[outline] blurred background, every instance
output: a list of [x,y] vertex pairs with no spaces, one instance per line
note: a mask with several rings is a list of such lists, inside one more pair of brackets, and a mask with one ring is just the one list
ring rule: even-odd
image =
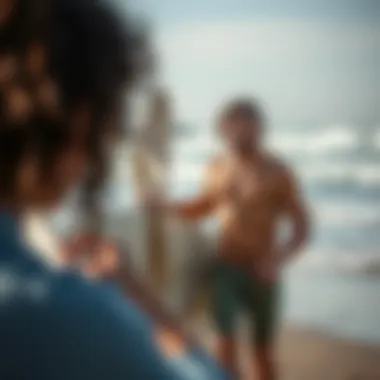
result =
[[[173,0],[147,0],[129,3],[119,0],[120,7],[132,5],[135,12],[152,20],[152,32],[159,57],[159,81],[169,90],[174,111],[172,152],[170,164],[170,191],[172,198],[182,199],[196,194],[200,187],[204,165],[220,146],[214,130],[214,118],[219,106],[225,101],[237,95],[249,95],[262,100],[269,119],[267,138],[269,146],[293,166],[301,181],[313,215],[314,235],[304,255],[288,269],[285,275],[284,320],[287,325],[332,336],[330,343],[334,348],[333,338],[366,347],[380,347],[380,104],[380,4],[378,0],[275,0],[267,1],[245,0],[195,0],[188,2]],[[107,198],[107,211],[115,217],[136,208],[124,153],[118,152],[115,158],[118,168]],[[367,364],[357,373],[360,379],[380,379],[380,364],[370,372]],[[355,355],[346,357],[346,362],[374,353],[355,351]],[[214,225],[207,223],[204,228],[212,233]],[[337,348],[332,354],[339,354]]]

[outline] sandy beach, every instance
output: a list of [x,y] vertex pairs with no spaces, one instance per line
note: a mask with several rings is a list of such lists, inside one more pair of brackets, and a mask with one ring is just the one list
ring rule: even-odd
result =
[[279,358],[281,371],[282,375],[279,380],[380,380],[380,347],[374,347],[348,342],[330,337],[326,335],[299,329],[286,328],[281,335],[279,345]]
[[[321,333],[295,327],[285,327],[279,337],[278,346],[279,380],[380,380],[380,347],[373,346],[350,342]],[[245,380],[255,380],[254,372],[250,360],[250,353],[246,344],[242,341],[241,360]],[[213,351],[215,347],[215,335],[209,331],[209,335],[202,333],[203,338],[207,335],[204,342],[207,349]]]
[[[283,329],[280,335],[278,344],[279,380],[380,380],[380,347],[369,346],[343,340],[329,336],[325,334],[292,327],[288,327]],[[245,345],[241,356],[242,364],[246,376],[245,380],[254,380],[255,376],[250,361],[249,351]]]

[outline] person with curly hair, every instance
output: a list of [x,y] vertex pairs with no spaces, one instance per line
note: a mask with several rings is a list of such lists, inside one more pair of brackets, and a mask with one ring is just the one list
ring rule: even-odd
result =
[[121,21],[108,0],[0,0],[0,342],[0,379],[19,380],[97,380],[106,379],[119,380],[187,379],[188,377],[169,363],[159,351],[154,338],[154,324],[135,307],[134,303],[111,286],[89,280],[68,270],[50,267],[34,253],[23,237],[21,226],[22,216],[34,211],[43,212],[59,206],[71,189],[79,190],[82,202],[81,212],[86,218],[89,232],[99,228],[101,212],[99,205],[102,186],[106,181],[110,162],[109,151],[123,136],[122,120],[132,91],[149,73],[150,61],[150,50],[131,20]]

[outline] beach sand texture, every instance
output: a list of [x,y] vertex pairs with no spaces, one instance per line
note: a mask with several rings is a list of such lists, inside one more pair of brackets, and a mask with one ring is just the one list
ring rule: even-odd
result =
[[[320,333],[296,327],[286,327],[281,332],[277,347],[277,358],[279,366],[279,380],[380,380],[380,347],[368,346],[342,340]],[[240,357],[243,370],[244,380],[256,380],[250,353],[247,342],[242,341],[241,353]],[[208,334],[203,332],[204,344],[208,350],[215,353],[215,334],[209,329]]]

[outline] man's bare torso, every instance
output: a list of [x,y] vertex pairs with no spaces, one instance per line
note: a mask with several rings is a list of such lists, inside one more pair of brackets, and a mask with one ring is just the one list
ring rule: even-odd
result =
[[231,260],[245,262],[258,260],[270,254],[276,241],[276,231],[279,218],[284,210],[284,178],[285,170],[279,161],[270,157],[265,157],[256,161],[245,161],[228,158],[216,160],[208,174],[209,189],[212,193],[221,229],[220,242],[220,255]]

